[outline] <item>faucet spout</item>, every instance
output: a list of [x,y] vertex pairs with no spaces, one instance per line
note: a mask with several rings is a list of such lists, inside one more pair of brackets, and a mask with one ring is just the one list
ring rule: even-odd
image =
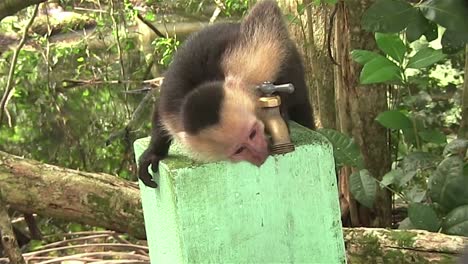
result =
[[269,96],[259,97],[260,111],[260,118],[264,123],[266,131],[271,137],[271,148],[270,150],[272,154],[282,154],[294,151],[294,146],[291,141],[288,128],[285,122],[280,113],[279,107],[281,103],[280,97],[276,95]]

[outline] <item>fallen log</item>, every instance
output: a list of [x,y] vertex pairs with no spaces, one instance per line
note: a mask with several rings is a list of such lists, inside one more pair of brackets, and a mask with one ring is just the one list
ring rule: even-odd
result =
[[115,176],[101,173],[92,173],[79,171],[41,163],[33,160],[26,159],[0,151],[0,192],[5,202],[15,209],[25,213],[35,213],[44,216],[101,227],[132,235],[137,238],[145,238],[143,215],[138,185]]
[[[145,234],[140,196],[138,186],[133,183],[112,175],[77,171],[22,158],[0,151],[0,193],[6,203],[15,209],[27,213],[36,213],[41,215],[105,228],[123,233],[127,233],[137,238],[145,238]],[[468,238],[418,230],[397,230],[373,228],[344,228],[344,235],[347,253],[348,263],[456,263],[460,254],[468,243]]]
[[438,263],[457,263],[459,256],[463,251],[468,242],[468,238],[459,236],[454,236],[420,230],[397,230],[378,228],[344,228],[344,233],[348,263],[427,263],[431,262]]

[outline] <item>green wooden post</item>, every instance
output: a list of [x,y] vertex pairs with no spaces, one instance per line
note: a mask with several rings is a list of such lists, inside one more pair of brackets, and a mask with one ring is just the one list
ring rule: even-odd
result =
[[[341,225],[333,155],[330,143],[321,135],[292,123],[291,128],[291,137],[296,147],[295,151],[284,155],[272,156],[259,168],[245,162],[236,164],[221,162],[204,164],[194,162],[183,155],[181,149],[176,146],[171,146],[170,157],[160,163],[160,173],[156,176],[160,187],[156,189],[148,188],[140,183],[145,223],[150,252],[151,262],[157,264],[214,263],[346,263],[343,235]],[[136,140],[134,145],[136,157],[140,156],[148,143],[148,138]]]

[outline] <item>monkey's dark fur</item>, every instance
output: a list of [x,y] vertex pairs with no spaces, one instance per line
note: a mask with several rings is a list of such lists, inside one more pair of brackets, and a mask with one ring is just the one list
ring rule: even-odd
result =
[[[281,94],[282,103],[281,108],[282,114],[286,120],[290,119],[309,128],[314,129],[313,113],[309,102],[302,61],[295,45],[290,39],[286,28],[282,20],[282,15],[275,1],[267,0],[256,4],[245,22],[237,23],[225,23],[212,25],[190,36],[177,51],[169,68],[165,74],[160,93],[160,104],[154,108],[152,124],[153,128],[150,145],[139,160],[139,177],[147,186],[156,187],[147,169],[150,164],[153,171],[157,171],[159,161],[167,156],[173,136],[164,126],[165,122],[173,122],[188,134],[195,135],[205,128],[215,125],[219,122],[225,93],[223,87],[227,73],[230,69],[223,68],[223,59],[228,52],[236,48],[248,47],[250,41],[256,37],[260,44],[257,36],[251,36],[254,32],[257,25],[267,28],[270,39],[272,39],[286,51],[283,60],[275,63],[282,65],[272,68],[278,72],[270,75],[277,77],[272,80],[261,80],[261,82],[269,81],[277,84],[292,83],[295,88],[294,94]],[[263,61],[255,63],[262,65],[274,65],[275,61],[269,61],[266,57],[276,58],[272,56],[263,56]],[[243,70],[244,65],[236,65],[230,64],[234,72]],[[244,54],[249,58],[255,50],[252,46]],[[262,78],[261,74],[255,74],[254,78]],[[272,55],[277,53],[276,49],[271,51]],[[247,59],[246,64],[252,64]],[[239,60],[238,56],[234,64]]]

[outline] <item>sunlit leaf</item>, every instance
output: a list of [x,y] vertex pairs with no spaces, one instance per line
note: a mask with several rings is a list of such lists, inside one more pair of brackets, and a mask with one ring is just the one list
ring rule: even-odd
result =
[[406,51],[406,46],[397,34],[376,33],[375,36],[376,41],[379,48],[381,50],[386,54],[401,64],[403,61]]
[[351,58],[358,63],[363,64],[367,63],[368,62],[377,57],[383,57],[383,56],[377,53],[371,51],[365,50],[353,50],[351,53]]
[[400,68],[396,64],[384,57],[376,57],[365,64],[361,72],[360,81],[362,84],[381,83],[389,81],[395,81],[400,80]]
[[441,51],[443,50],[436,50],[432,48],[428,47],[418,51],[414,56],[409,59],[407,67],[410,68],[417,68],[415,69],[424,68],[430,66],[435,63],[445,58],[447,56]]
[[392,129],[397,129],[410,128],[412,127],[412,123],[410,119],[404,114],[397,110],[391,110],[380,113],[376,118],[376,122],[377,121],[382,125],[387,128]]

